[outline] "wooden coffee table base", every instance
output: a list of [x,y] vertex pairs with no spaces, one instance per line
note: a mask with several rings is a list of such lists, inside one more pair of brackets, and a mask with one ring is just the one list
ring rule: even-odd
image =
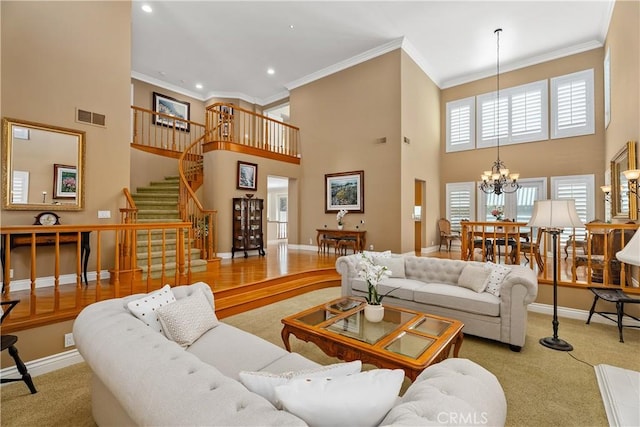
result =
[[297,338],[303,341],[312,343],[319,347],[325,354],[347,362],[356,360],[360,360],[364,363],[369,363],[380,368],[393,369],[403,369],[406,375],[411,381],[415,381],[417,377],[426,367],[439,362],[448,358],[453,347],[453,357],[457,358],[463,341],[463,332],[460,330],[451,341],[448,342],[434,358],[433,357],[428,365],[420,367],[413,367],[392,358],[385,357],[379,354],[369,352],[365,350],[350,346],[340,342],[329,341],[324,337],[287,325],[285,325],[282,330],[281,335],[286,349],[290,352],[290,347],[289,336],[292,334]]
[[281,334],[285,348],[290,351],[290,334],[303,341],[315,344],[326,354],[345,361],[360,360],[364,363],[372,364],[380,368],[395,369],[403,369],[412,382],[426,367],[446,359],[452,354],[457,358],[463,341],[463,323],[457,320],[437,316],[397,307],[386,306],[383,320],[378,323],[370,323],[364,316],[365,302],[361,299],[350,297],[344,297],[308,309],[282,319],[283,327]]

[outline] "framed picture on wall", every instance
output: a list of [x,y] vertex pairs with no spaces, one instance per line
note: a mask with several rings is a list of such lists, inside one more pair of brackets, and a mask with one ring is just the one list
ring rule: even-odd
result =
[[[153,115],[152,120],[153,124],[163,126],[172,127],[186,132],[190,132],[190,125],[188,120],[190,120],[190,103],[178,100],[174,98],[154,92],[153,93],[153,111],[164,115]],[[183,119],[187,121],[181,121],[178,119]]]
[[256,191],[257,189],[257,171],[258,165],[241,161],[237,161],[237,189]]
[[364,213],[364,171],[349,172],[329,174],[325,174],[325,213],[337,212],[342,209],[357,213]]
[[76,198],[77,182],[77,170],[75,166],[64,165],[58,164],[54,164],[54,183],[53,198]]

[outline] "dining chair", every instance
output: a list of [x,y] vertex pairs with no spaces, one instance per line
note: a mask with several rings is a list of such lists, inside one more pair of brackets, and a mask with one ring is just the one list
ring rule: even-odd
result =
[[438,227],[440,235],[439,251],[444,243],[446,248],[448,244],[448,251],[451,252],[451,245],[452,241],[456,240],[461,241],[461,235],[459,231],[455,231],[451,229],[451,224],[449,220],[445,218],[438,219]]
[[[0,383],[5,383],[19,381],[24,381],[32,394],[38,393],[25,365],[20,358],[17,349],[14,345],[18,342],[18,337],[14,335],[6,335],[0,335],[1,343],[1,351],[8,350],[9,355],[14,359],[17,369],[21,376],[21,378],[1,378]],[[18,300],[0,301],[0,310],[2,313],[0,320],[1,324],[13,309],[20,301]],[[8,305],[8,308],[3,308]]]
[[533,253],[533,258],[534,256],[540,273],[544,272],[544,262],[541,256],[540,249],[542,245],[543,234],[544,230],[539,227],[537,233],[536,239],[534,240],[522,242],[520,244],[520,251],[524,256],[526,261],[525,264],[529,263],[529,259],[527,255]]
[[[483,257],[483,261],[493,261],[493,243],[491,239],[487,238],[482,238],[486,235],[481,232],[473,231],[472,229],[468,229],[466,238],[467,244],[467,253],[465,259],[468,260],[473,260],[475,251],[479,248]],[[468,222],[468,220],[462,220],[461,222]]]

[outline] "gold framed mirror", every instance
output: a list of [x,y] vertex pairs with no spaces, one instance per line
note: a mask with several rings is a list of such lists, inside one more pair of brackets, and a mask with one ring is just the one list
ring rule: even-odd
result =
[[611,210],[613,218],[618,219],[624,219],[637,220],[637,198],[629,194],[629,184],[622,171],[630,169],[636,169],[636,145],[634,141],[628,141],[625,145],[616,155],[611,162]]
[[3,208],[9,210],[43,210],[74,211],[83,210],[84,203],[85,132],[67,128],[8,118],[3,118],[2,190],[3,196]]

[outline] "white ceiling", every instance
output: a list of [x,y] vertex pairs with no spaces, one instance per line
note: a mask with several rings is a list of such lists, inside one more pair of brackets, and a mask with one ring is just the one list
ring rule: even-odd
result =
[[[496,54],[495,28],[501,27],[500,48],[501,72],[598,47],[603,44],[613,8],[613,0],[525,1],[179,1],[137,1],[132,2],[132,76],[202,100],[214,97],[236,97],[262,105],[287,97],[289,90],[318,78],[402,46],[440,88],[444,88],[495,74]],[[151,5],[153,12],[148,14],[140,9],[143,4]],[[267,68],[273,68],[276,74],[268,75]],[[196,83],[203,84],[203,89],[196,89]]]

